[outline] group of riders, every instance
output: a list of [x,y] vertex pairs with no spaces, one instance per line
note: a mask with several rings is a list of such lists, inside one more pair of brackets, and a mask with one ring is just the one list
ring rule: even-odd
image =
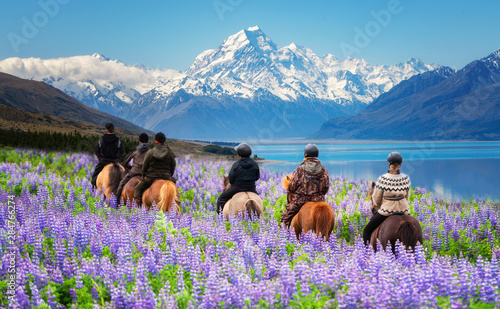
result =
[[[115,193],[119,200],[123,187],[132,177],[140,176],[142,180],[135,186],[134,195],[135,202],[138,206],[142,205],[142,195],[152,184],[157,179],[171,180],[175,184],[176,180],[173,176],[176,166],[175,155],[165,143],[166,139],[164,133],[160,132],[155,135],[155,145],[153,149],[149,149],[148,142],[149,138],[145,132],[140,134],[138,148],[124,160],[123,165],[131,167],[120,183]],[[286,209],[281,216],[281,226],[289,227],[293,218],[300,210],[303,205],[309,202],[324,202],[330,184],[328,171],[322,164],[318,158],[319,150],[315,144],[305,145],[303,161],[292,174],[287,191],[292,195],[287,201]],[[374,186],[371,201],[377,211],[363,230],[363,239],[368,245],[372,233],[388,216],[396,214],[409,214],[410,178],[399,171],[403,158],[398,152],[393,152],[388,155],[389,169],[387,173],[379,177]],[[232,166],[228,176],[231,185],[218,196],[216,210],[220,214],[226,202],[239,192],[253,192],[257,194],[256,183],[260,177],[259,165],[250,157],[252,153],[251,147],[245,143],[241,143],[235,148],[240,158]],[[97,144],[95,151],[98,161],[92,176],[92,185],[96,188],[96,180],[98,175],[107,164],[115,162],[120,162],[123,154],[123,146],[114,132],[114,127],[113,123],[107,123],[105,127],[106,131]]]

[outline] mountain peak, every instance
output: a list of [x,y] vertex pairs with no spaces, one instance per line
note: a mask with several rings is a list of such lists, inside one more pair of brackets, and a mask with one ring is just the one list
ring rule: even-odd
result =
[[95,53],[91,56],[94,58],[96,58],[101,61],[107,61],[110,59],[108,58],[103,55],[99,53]]
[[232,50],[240,49],[242,47],[249,45],[253,46],[256,50],[263,54],[267,54],[278,49],[277,45],[257,26],[253,26],[255,27],[250,27],[246,30],[241,30],[224,41],[221,47]]

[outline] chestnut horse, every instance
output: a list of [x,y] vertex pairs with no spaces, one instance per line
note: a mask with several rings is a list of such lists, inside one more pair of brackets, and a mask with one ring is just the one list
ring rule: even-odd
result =
[[[298,239],[302,231],[306,233],[310,230],[319,235],[319,233],[328,241],[330,235],[334,229],[335,217],[332,207],[328,204],[324,202],[308,202],[302,206],[300,210],[293,218],[290,225],[294,228],[297,237]],[[282,180],[282,184],[287,192],[291,176],[292,175],[286,175]],[[287,203],[289,203],[293,194],[288,192],[287,195]]]
[[121,195],[121,201],[122,199],[125,205],[129,200],[131,204],[134,200],[134,194],[135,186],[140,182],[141,178],[141,176],[134,176],[126,183],[122,190]]
[[[423,243],[423,236],[421,227],[418,221],[413,217],[409,215],[391,215],[383,221],[381,225],[375,229],[371,236],[370,243],[375,251],[376,251],[377,238],[379,240],[382,246],[383,250],[386,250],[387,242],[391,243],[393,254],[395,251],[395,242],[399,239],[407,251],[410,247],[413,252],[417,242]],[[375,185],[372,181],[368,195],[371,199]],[[380,207],[373,205],[371,209],[374,215]]]
[[[239,192],[226,202],[223,209],[223,213],[226,220],[231,216],[235,216],[246,211],[250,217],[253,216],[260,217],[263,213],[263,203],[259,195],[253,192]],[[227,176],[223,176],[224,191],[228,189],[231,185]]]
[[115,194],[120,181],[124,176],[125,169],[120,163],[115,162],[106,165],[101,172],[97,175],[96,185],[98,192],[102,193],[104,187],[104,193],[105,199],[109,201],[111,196],[111,193]]
[[[156,179],[153,183],[147,190],[145,190],[142,196],[142,204],[149,210],[155,202],[158,209],[168,213],[172,207],[173,202],[175,202],[175,207],[178,214],[180,213],[180,196],[178,188],[172,181],[160,179]],[[135,176],[129,180],[122,190],[121,197],[125,203],[134,200],[134,190],[136,185],[140,182],[141,178],[140,176]]]

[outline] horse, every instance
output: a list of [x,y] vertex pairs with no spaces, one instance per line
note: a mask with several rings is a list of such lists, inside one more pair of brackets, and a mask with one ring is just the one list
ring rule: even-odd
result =
[[[391,243],[393,253],[395,253],[395,244],[398,238],[408,251],[410,248],[413,253],[417,242],[423,243],[423,236],[421,227],[418,221],[412,215],[402,215],[394,214],[385,219],[380,226],[375,229],[370,238],[370,244],[376,252],[377,239],[379,240],[385,252],[388,242]],[[380,207],[372,204],[371,210],[373,215],[375,215]],[[372,182],[368,195],[371,198],[376,183]]]
[[115,194],[115,192],[120,182],[120,180],[124,177],[125,169],[122,165],[116,162],[114,162],[106,165],[98,175],[96,181],[96,186],[99,192],[103,194],[103,187],[104,189],[104,194],[105,198],[109,201],[111,196],[111,193]]
[[[225,203],[223,210],[223,214],[226,220],[231,216],[236,216],[241,213],[247,212],[249,216],[253,216],[260,217],[263,213],[263,203],[259,195],[253,192],[240,192],[235,194],[232,198]],[[223,176],[224,191],[228,189],[231,185],[227,176]]]
[[169,212],[172,207],[172,203],[175,202],[175,206],[177,214],[180,214],[180,196],[179,191],[175,183],[169,180],[157,179],[153,183],[147,190],[145,190],[142,196],[142,202],[149,211],[154,203],[157,205],[158,209],[164,212]]
[[[154,203],[157,205],[158,209],[166,212],[170,211],[173,202],[175,202],[176,212],[180,214],[180,196],[178,188],[171,180],[156,179],[149,188],[145,190],[142,196],[142,203],[149,211]],[[125,203],[134,201],[134,194],[135,186],[141,181],[141,176],[133,176],[125,185],[121,193],[121,198]]]
[[141,176],[134,176],[126,183],[122,190],[121,195],[121,199],[126,205],[129,200],[132,203],[134,200],[134,194],[135,186],[140,182]]
[[[334,228],[335,216],[332,208],[328,203],[322,202],[308,202],[303,205],[298,213],[292,218],[291,225],[295,231],[297,240],[302,232],[306,233],[310,230],[318,235],[320,234],[328,241],[331,234]],[[282,183],[287,193],[287,203],[291,202],[293,193],[288,192],[289,183],[291,178],[291,174],[282,177]]]

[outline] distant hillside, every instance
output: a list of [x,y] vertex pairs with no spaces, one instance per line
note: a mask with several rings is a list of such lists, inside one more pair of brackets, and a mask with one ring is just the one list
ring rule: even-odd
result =
[[408,80],[402,82],[386,93],[382,95],[360,113],[351,117],[328,120],[319,131],[311,137],[316,138],[357,139],[399,139],[403,140],[450,139],[500,140],[500,49],[486,57],[472,62],[459,71],[454,72],[448,68],[444,68],[414,76]]
[[[22,132],[46,132],[72,134],[76,131],[83,135],[94,136],[101,136],[104,132],[103,124],[110,121],[115,124],[117,134],[120,138],[136,141],[140,132],[147,132],[150,136],[150,141],[153,141],[153,133],[130,123],[122,119],[112,116],[89,107],[83,104],[45,83],[21,79],[4,73],[0,73],[0,130],[6,131],[11,130]],[[205,155],[202,150],[204,143],[189,142],[178,140],[167,139],[167,143],[176,155],[198,154]],[[0,144],[6,144],[1,140]]]
[[59,90],[45,83],[23,79],[4,73],[0,73],[0,104],[16,109],[35,113],[39,113],[56,116],[62,119],[77,122],[87,122],[101,127],[107,122],[113,122],[116,127],[134,133],[138,133],[146,131],[140,127],[122,119],[97,110],[87,106]]

